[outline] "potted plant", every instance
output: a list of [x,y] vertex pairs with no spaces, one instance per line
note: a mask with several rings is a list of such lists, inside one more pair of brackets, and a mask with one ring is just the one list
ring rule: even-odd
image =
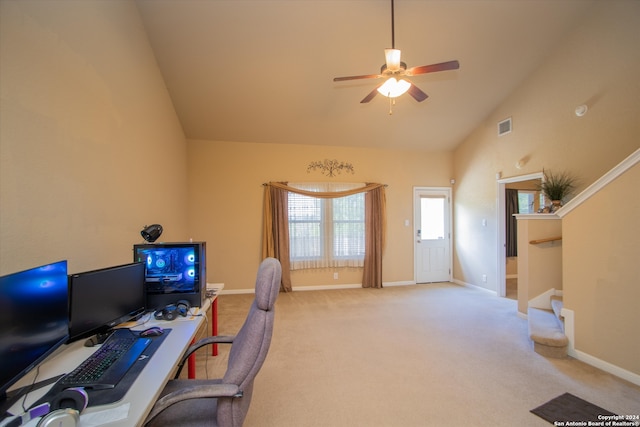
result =
[[545,171],[543,169],[543,179],[539,186],[539,190],[544,194],[547,199],[551,201],[550,212],[554,212],[561,207],[565,198],[573,193],[574,188],[575,190],[576,181],[575,177],[566,172],[557,173]]

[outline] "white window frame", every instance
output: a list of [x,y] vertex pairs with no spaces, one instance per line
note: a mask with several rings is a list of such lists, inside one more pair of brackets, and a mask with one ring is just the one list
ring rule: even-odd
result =
[[[360,218],[341,220],[334,220],[333,215],[335,198],[321,198],[315,199],[320,205],[320,220],[308,219],[295,220],[289,214],[290,246],[290,262],[292,270],[312,268],[353,267],[362,267],[364,263],[364,200],[365,192],[346,197],[362,197]],[[292,242],[292,225],[296,224],[317,223],[320,234],[320,256],[296,256]],[[355,223],[362,224],[361,244],[356,247],[361,249],[358,254],[343,256],[335,255],[334,226],[340,223]],[[312,191],[329,192],[346,190],[365,186],[361,183],[289,183],[291,187]],[[295,193],[294,197],[305,197]],[[290,201],[292,193],[289,193]]]

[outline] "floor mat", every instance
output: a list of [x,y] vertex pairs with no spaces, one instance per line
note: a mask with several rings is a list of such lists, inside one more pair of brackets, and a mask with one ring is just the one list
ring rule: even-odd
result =
[[562,423],[569,421],[580,421],[584,422],[593,421],[603,421],[602,415],[617,415],[613,413],[588,402],[569,393],[565,393],[530,411],[540,417],[553,424],[557,422]]

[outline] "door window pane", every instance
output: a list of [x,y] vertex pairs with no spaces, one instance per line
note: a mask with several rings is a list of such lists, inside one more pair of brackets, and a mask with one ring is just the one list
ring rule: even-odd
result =
[[421,238],[425,240],[444,239],[444,229],[445,197],[421,197]]

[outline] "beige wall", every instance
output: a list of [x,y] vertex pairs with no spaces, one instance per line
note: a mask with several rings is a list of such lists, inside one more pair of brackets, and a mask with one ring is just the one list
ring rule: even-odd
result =
[[[580,177],[579,191],[597,179],[640,146],[640,52],[638,48],[640,21],[640,2],[633,1],[598,2],[590,15],[558,45],[556,51],[457,148],[454,154],[454,177],[456,181],[454,197],[454,279],[497,291],[497,195],[496,174],[505,178],[548,170],[567,171]],[[513,117],[513,132],[501,137],[497,137],[497,123],[507,117]],[[580,118],[573,113],[581,103],[589,106],[588,114]],[[518,170],[515,165],[521,159],[525,164]],[[482,274],[488,274],[487,284],[482,283]],[[482,219],[487,219],[487,227],[481,227]]]
[[640,342],[638,331],[640,324],[640,311],[637,306],[640,299],[640,200],[637,196],[640,179],[640,163],[631,168],[595,195],[563,217],[563,251],[564,257],[563,274],[565,307],[574,311],[575,337],[575,349],[640,375]]
[[529,301],[552,288],[559,290],[563,290],[562,277],[562,241],[558,240],[531,245],[531,241],[558,237],[562,236],[562,221],[553,214],[554,220],[546,215],[540,215],[535,219],[528,219],[529,215],[518,217],[517,223],[518,235],[518,312],[527,315]]
[[[540,209],[539,196],[540,192],[538,191],[540,180],[538,179],[536,180],[531,180],[521,181],[510,183],[505,184],[505,188],[510,189],[514,189],[530,191],[536,191],[534,198],[534,202],[533,211],[536,212]],[[518,257],[506,257],[506,267],[505,272],[507,278],[512,277],[518,277]]]
[[133,261],[131,245],[141,241],[139,233],[145,223],[159,222],[164,225],[167,239],[187,239],[187,217],[186,141],[144,32],[135,5],[129,2],[29,1],[0,1],[0,86],[0,275],[67,258],[70,273]]
[[[413,282],[413,186],[448,186],[451,174],[451,153],[428,153],[411,151],[273,144],[202,141],[189,141],[189,186],[191,196],[189,202],[189,221],[194,239],[207,240],[209,282],[225,282],[225,290],[252,289],[256,270],[261,258],[263,183],[271,181],[319,181],[338,180],[348,182],[378,182],[387,184],[387,243],[383,261],[383,282]],[[339,269],[339,280],[333,280],[333,269],[294,272],[292,276],[293,287],[361,284],[361,269]],[[354,165],[355,173],[329,178],[317,172],[307,173],[308,163],[326,158],[349,162]],[[405,226],[405,220],[409,220],[409,226]]]

